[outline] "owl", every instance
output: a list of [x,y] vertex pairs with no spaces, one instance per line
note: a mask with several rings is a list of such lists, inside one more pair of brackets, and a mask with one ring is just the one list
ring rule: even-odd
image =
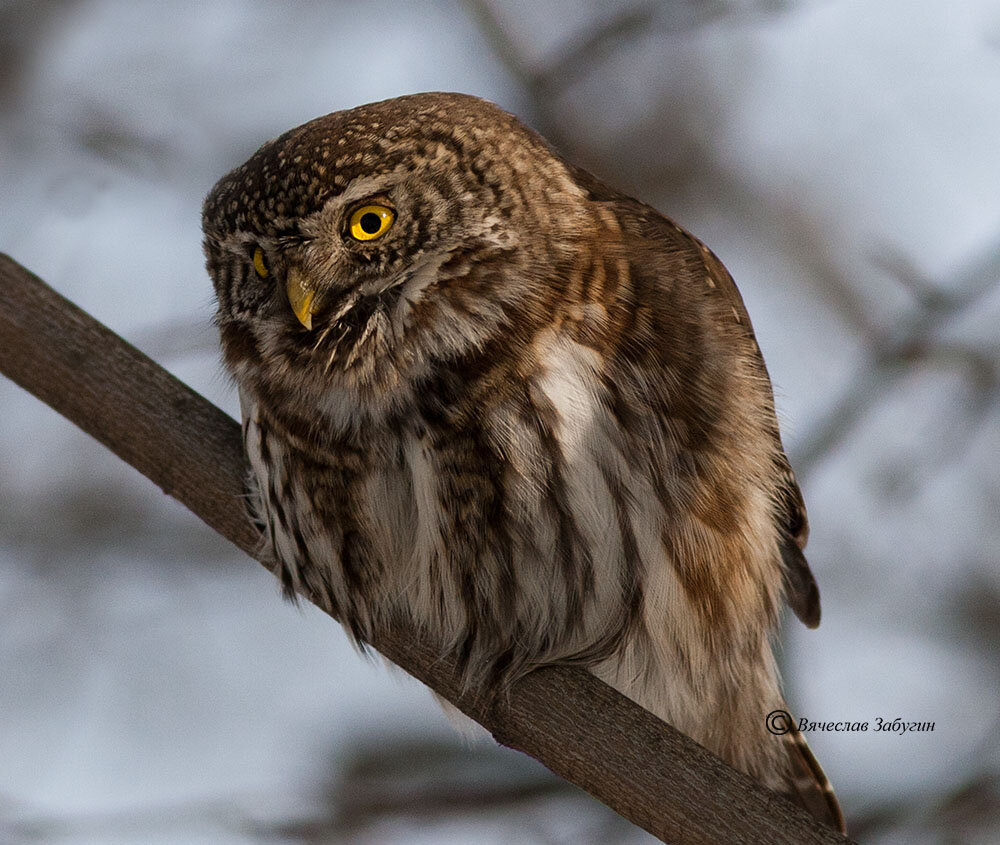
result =
[[382,627],[405,623],[457,662],[467,683],[497,690],[541,664],[578,664],[728,761],[838,829],[844,824],[832,790],[798,732],[775,736],[766,729],[766,714],[784,707],[771,645],[783,600],[811,628],[819,622],[819,593],[802,551],[808,532],[803,500],[781,444],[768,375],[741,297],[725,267],[701,242],[649,206],[618,192],[560,156],[537,134],[491,103],[464,94],[428,93],[387,100],[317,118],[270,141],[213,187],[203,206],[204,241],[225,365],[238,386],[256,519],[288,597],[304,592],[339,618],[357,644],[369,642]]

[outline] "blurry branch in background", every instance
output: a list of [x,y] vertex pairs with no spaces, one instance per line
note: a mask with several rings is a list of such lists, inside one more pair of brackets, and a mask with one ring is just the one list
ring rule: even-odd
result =
[[[948,440],[951,445],[967,443],[1000,397],[1000,375],[997,350],[979,349],[942,338],[950,320],[968,312],[1000,283],[1000,244],[995,244],[948,284],[941,284],[925,278],[901,256],[881,253],[874,262],[913,295],[915,306],[908,317],[879,330],[872,328],[865,332],[869,352],[833,409],[797,446],[792,456],[797,473],[804,476],[844,438],[853,426],[905,375],[921,365],[942,368],[959,374],[971,387],[969,394],[975,398],[967,406],[969,420],[964,431],[952,432]],[[949,457],[947,453],[936,456],[935,464],[940,465]]]
[[568,46],[559,51],[559,55],[536,68],[530,67],[519,46],[510,36],[506,28],[487,0],[466,0],[466,5],[493,50],[506,68],[536,102],[558,94],[560,90],[598,61],[612,52],[622,43],[649,29],[656,15],[660,3],[650,3],[628,10],[593,28]]
[[573,148],[554,115],[555,100],[569,87],[602,61],[623,47],[634,44],[638,37],[691,30],[721,18],[737,15],[770,14],[786,10],[793,3],[789,0],[654,0],[634,4],[587,29],[568,43],[555,48],[554,55],[532,65],[490,0],[465,0],[465,6],[490,47],[509,73],[523,88],[534,108],[536,128],[559,149],[568,152]]
[[[653,835],[671,843],[842,843],[846,840],[718,758],[581,669],[551,666],[531,673],[513,686],[508,700],[497,700],[483,690],[462,690],[453,662],[442,658],[412,630],[385,631],[372,645],[382,654],[433,689],[491,732],[498,742],[527,753]],[[0,370],[108,447],[249,555],[255,555],[260,541],[243,508],[245,470],[238,423],[7,257],[0,255]]]

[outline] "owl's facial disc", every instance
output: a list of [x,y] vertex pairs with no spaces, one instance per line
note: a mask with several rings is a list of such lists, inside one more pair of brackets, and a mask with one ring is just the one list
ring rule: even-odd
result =
[[313,314],[318,310],[322,303],[322,297],[317,294],[317,286],[303,271],[293,264],[288,268],[285,286],[288,299],[293,312],[299,321],[307,330],[311,330]]

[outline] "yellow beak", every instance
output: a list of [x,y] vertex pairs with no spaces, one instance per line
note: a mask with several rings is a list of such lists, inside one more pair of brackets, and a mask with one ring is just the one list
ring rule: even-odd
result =
[[302,325],[308,330],[312,330],[312,317],[319,304],[316,295],[316,288],[310,279],[295,266],[291,266],[288,271],[286,282],[286,291],[290,305],[295,315]]

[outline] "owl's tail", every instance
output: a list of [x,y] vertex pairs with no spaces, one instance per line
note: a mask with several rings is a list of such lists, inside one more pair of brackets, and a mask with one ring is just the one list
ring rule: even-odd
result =
[[802,734],[793,723],[783,737],[790,762],[788,784],[786,795],[817,819],[846,834],[844,817],[830,782],[812,752]]

